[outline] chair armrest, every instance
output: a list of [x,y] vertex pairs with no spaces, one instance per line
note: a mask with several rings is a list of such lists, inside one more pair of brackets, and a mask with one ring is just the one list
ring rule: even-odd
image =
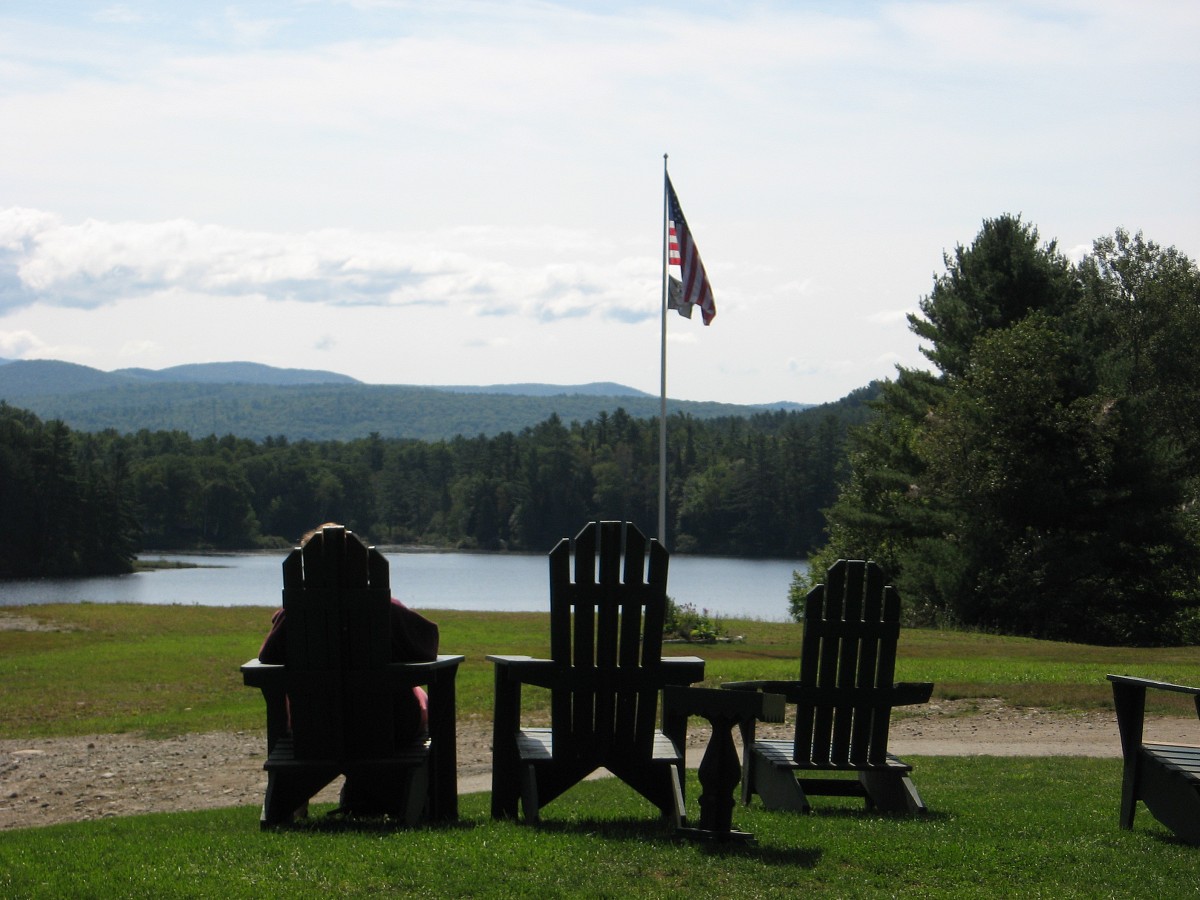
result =
[[[419,662],[391,663],[375,671],[359,673],[347,672],[344,677],[351,680],[358,678],[368,684],[375,683],[395,687],[425,685],[454,678],[458,667],[465,658],[461,655],[440,655],[436,660]],[[252,659],[240,667],[244,685],[259,688],[265,691],[286,690],[295,673],[290,678],[286,665],[263,663],[257,659]]]
[[1135,756],[1142,743],[1144,723],[1146,689],[1164,690],[1193,695],[1198,717],[1200,717],[1200,688],[1129,676],[1107,674],[1107,679],[1111,682],[1123,755],[1127,761]]
[[248,661],[240,667],[245,686],[269,689],[284,687],[284,671],[285,667],[281,664],[274,664],[264,663],[255,658]]
[[453,654],[440,654],[435,660],[413,663],[407,663],[406,665],[422,666],[432,669],[446,669],[455,667],[462,663],[465,659],[465,655]]
[[504,655],[492,654],[485,657],[496,665],[511,666],[537,659],[526,655]]
[[552,660],[516,655],[490,655],[485,658],[494,664],[497,683],[520,684],[524,683],[547,688],[558,686],[562,682],[560,673],[565,671]]
[[721,685],[723,689],[738,691],[758,691],[783,695],[788,703],[837,706],[880,705],[901,706],[928,702],[932,694],[934,683],[897,683],[889,689],[859,688],[827,688],[802,685],[794,681],[757,680],[753,681],[727,682]]
[[697,657],[665,657],[660,660],[660,671],[663,685],[679,685],[686,686],[704,679],[705,660]]
[[[486,658],[495,665],[497,684],[517,685],[526,684],[546,688],[584,688],[596,685],[599,679],[612,677],[599,670],[562,666],[551,660],[520,656],[491,655]],[[621,690],[636,690],[647,687],[662,687],[668,685],[688,685],[703,679],[705,660],[694,657],[672,657],[662,659],[654,669],[641,668],[615,673]]]
[[431,684],[447,679],[453,679],[456,675],[458,667],[466,658],[462,655],[439,655],[435,660],[414,662],[400,662],[387,664],[385,670],[397,684],[410,684],[414,685]]
[[344,672],[342,676],[344,683],[350,691],[394,691],[407,687],[427,686],[431,692],[440,685],[454,683],[458,668],[464,657],[460,655],[441,655],[436,660],[415,662],[394,662],[377,669]]
[[1107,674],[1107,679],[1113,683],[1132,687],[1149,688],[1172,691],[1200,696],[1200,687],[1194,687],[1130,676]]
[[927,682],[918,683],[910,682],[900,682],[893,685],[893,705],[901,706],[927,703],[931,698],[934,684]]

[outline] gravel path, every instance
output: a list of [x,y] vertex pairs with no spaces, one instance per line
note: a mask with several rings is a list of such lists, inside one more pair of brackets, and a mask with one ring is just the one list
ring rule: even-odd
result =
[[[153,740],[131,735],[99,735],[71,738],[0,741],[0,830],[150,812],[261,804],[264,785],[265,740],[260,733],[191,734],[166,740]],[[934,702],[916,712],[906,711],[893,722],[891,748],[900,755],[1065,755],[1120,757],[1115,718],[1111,712],[1068,714],[1006,707],[998,702]],[[458,722],[459,785],[462,793],[490,790],[490,724],[484,721]],[[1194,742],[1200,739],[1200,728],[1193,719],[1148,719],[1147,737],[1178,742]],[[689,732],[689,765],[697,765],[708,735],[704,721],[693,718]],[[760,726],[760,734],[771,736],[787,734],[786,726]],[[336,800],[336,783],[317,799]]]

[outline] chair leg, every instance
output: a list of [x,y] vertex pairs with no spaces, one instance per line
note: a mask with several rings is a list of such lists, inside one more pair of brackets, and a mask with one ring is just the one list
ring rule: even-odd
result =
[[743,754],[744,763],[742,767],[741,790],[741,798],[743,805],[750,806],[754,794],[759,793],[755,778],[756,768],[753,752]]
[[309,799],[332,781],[337,771],[297,772],[285,772],[270,771],[268,775],[268,782],[260,817],[260,827],[264,829],[291,823],[302,809],[306,812]]
[[405,824],[409,827],[415,827],[421,820],[427,808],[427,803],[430,785],[429,764],[427,762],[412,769],[407,777],[404,818]]
[[670,766],[673,800],[673,810],[670,817],[674,828],[677,830],[686,826],[686,811],[683,788],[683,779],[686,777],[682,766]]
[[521,805],[524,813],[524,819],[527,824],[537,824],[540,820],[540,809],[538,801],[537,772],[534,765],[526,765],[521,769],[520,788]]
[[910,777],[906,773],[886,772],[859,772],[859,780],[866,793],[868,804],[882,812],[925,814],[927,809]]
[[749,764],[755,768],[754,782],[765,807],[774,810],[788,810],[796,812],[809,813],[812,808],[803,789],[790,769],[774,765],[755,753]]
[[511,779],[498,778],[498,774],[494,769],[492,781],[492,791],[491,814],[493,819],[516,819],[519,813],[520,793],[519,785],[514,785]]
[[498,734],[494,737],[491,785],[491,815],[493,819],[518,819],[521,794],[521,770],[514,744],[512,748],[505,746],[505,737]]
[[1140,764],[1139,754],[1131,758],[1127,758],[1124,763],[1119,821],[1120,829],[1132,830],[1136,811],[1137,793],[1136,789],[1137,781],[1137,771]]
[[743,759],[741,787],[741,797],[743,804],[749,806],[753,795],[758,792],[754,779],[755,766],[750,762],[754,755],[755,725],[754,719],[740,723],[743,746]]

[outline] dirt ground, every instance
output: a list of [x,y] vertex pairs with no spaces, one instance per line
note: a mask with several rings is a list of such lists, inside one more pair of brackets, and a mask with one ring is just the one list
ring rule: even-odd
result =
[[[139,813],[261,804],[265,782],[265,738],[256,732],[192,734],[162,741],[127,735],[98,735],[72,738],[0,741],[0,831]],[[893,723],[890,748],[899,755],[1064,755],[1120,757],[1114,714],[1103,712],[1073,715],[1007,707],[998,702],[934,702],[917,711],[904,711]],[[460,793],[490,790],[491,736],[489,723],[469,720],[457,723]],[[1180,742],[1200,741],[1200,724],[1189,719],[1149,719],[1146,738]],[[690,720],[688,762],[698,766],[709,731],[702,719]],[[787,726],[759,726],[763,736],[785,735]],[[336,800],[336,782],[317,799]]]

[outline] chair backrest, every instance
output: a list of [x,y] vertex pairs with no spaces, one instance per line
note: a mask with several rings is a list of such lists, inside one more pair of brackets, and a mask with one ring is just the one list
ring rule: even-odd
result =
[[389,567],[384,557],[342,526],[327,526],[289,554],[283,563],[286,642],[286,677],[296,757],[340,759],[375,756],[394,747],[394,723],[392,698],[371,675],[390,662]]
[[797,761],[819,764],[881,764],[886,760],[901,600],[876,563],[862,560],[840,560],[828,569],[825,583],[815,586],[806,598],[799,684],[812,690],[813,703],[798,705],[794,754]]
[[553,753],[604,754],[615,748],[648,755],[654,742],[659,692],[651,680],[639,676],[661,662],[669,554],[656,539],[647,539],[632,523],[605,521],[589,523],[572,541],[565,538],[550,552],[551,658],[562,667],[574,670],[568,686],[551,691]]

